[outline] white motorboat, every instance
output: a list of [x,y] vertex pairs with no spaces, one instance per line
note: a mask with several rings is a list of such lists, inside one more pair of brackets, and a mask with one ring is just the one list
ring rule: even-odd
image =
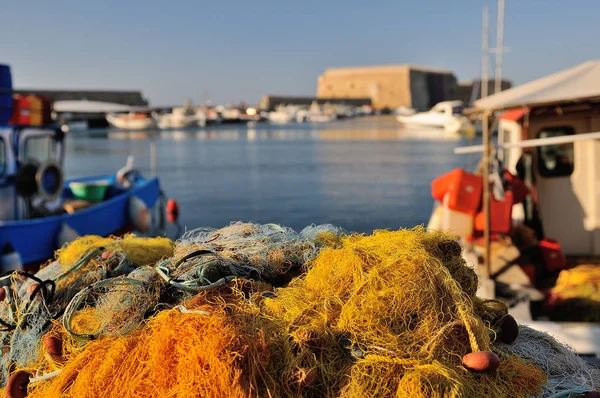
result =
[[162,129],[173,128],[183,128],[197,125],[198,119],[196,112],[194,109],[189,110],[183,107],[173,108],[172,112],[167,114],[161,115],[159,117],[158,123],[158,127]]
[[274,111],[268,113],[268,118],[269,122],[277,124],[285,124],[290,123],[294,121],[296,121],[296,116],[292,113],[285,111]]
[[394,111],[396,115],[401,116],[410,116],[415,114],[416,113],[415,109],[407,106],[401,106],[397,108]]
[[183,107],[179,107],[173,108],[171,113],[160,115],[158,119],[158,127],[162,129],[171,128],[184,128],[197,125],[198,121],[197,111],[192,106],[191,100],[187,99]]
[[115,127],[119,129],[134,130],[139,130],[150,129],[156,127],[156,120],[150,114],[146,113],[134,112],[129,112],[131,113],[119,114],[110,113],[106,115],[106,119],[108,123]]
[[465,134],[469,135],[473,134],[474,130],[472,125],[468,119],[462,115],[464,106],[462,101],[445,101],[437,104],[429,111],[406,116],[402,115],[397,116],[397,120],[404,126],[414,128],[423,127],[432,128],[443,128],[448,134]]
[[412,127],[433,127],[444,128],[449,122],[454,120],[462,115],[463,107],[462,101],[445,101],[437,104],[429,111],[406,116],[402,115],[397,116],[397,120],[404,125]]

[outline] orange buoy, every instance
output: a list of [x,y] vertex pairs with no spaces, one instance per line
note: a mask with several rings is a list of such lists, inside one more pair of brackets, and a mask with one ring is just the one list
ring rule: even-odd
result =
[[27,287],[27,293],[28,295],[32,295],[35,290],[38,286],[38,283],[35,283]]
[[43,345],[52,359],[56,362],[62,362],[63,358],[63,342],[60,336],[46,334],[42,341]]
[[470,370],[479,372],[486,371],[494,371],[499,367],[500,363],[499,357],[495,353],[488,351],[479,351],[470,353],[463,356],[462,363],[464,367]]
[[25,398],[27,395],[27,388],[31,375],[28,371],[20,370],[11,375],[8,380],[6,387],[6,393],[8,398]]
[[516,320],[512,316],[507,314],[501,318],[498,324],[499,325],[498,338],[501,341],[507,344],[514,342],[518,336],[519,332],[519,328]]
[[174,224],[177,222],[179,215],[179,208],[178,204],[176,200],[171,198],[167,202],[166,207],[167,219],[170,223]]

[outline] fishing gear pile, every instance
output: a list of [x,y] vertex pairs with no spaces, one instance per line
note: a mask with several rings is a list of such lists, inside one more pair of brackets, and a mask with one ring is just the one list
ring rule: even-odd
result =
[[[57,253],[57,261],[37,273],[40,305],[30,314],[49,308],[43,324],[31,323],[6,332],[8,353],[15,342],[29,351],[26,358],[6,360],[6,395],[12,397],[89,397],[112,396],[143,397],[480,397],[528,397],[583,393],[600,389],[600,374],[569,349],[549,336],[518,325],[502,302],[476,298],[477,275],[463,260],[460,245],[448,235],[419,228],[396,231],[377,231],[368,236],[349,234],[331,225],[311,226],[299,232],[273,224],[234,223],[222,229],[201,229],[188,232],[175,244],[163,239],[154,241],[128,237],[152,245],[152,250],[138,252],[117,239],[107,242],[99,238],[77,240]],[[61,276],[76,267],[69,275],[75,280],[87,281],[76,290],[60,310],[53,301]],[[6,291],[20,292],[16,275]],[[17,341],[35,326],[30,339]]]
[[600,322],[600,268],[596,265],[580,265],[570,269],[561,271],[555,285],[552,289],[548,302],[551,319],[558,321],[577,321]]

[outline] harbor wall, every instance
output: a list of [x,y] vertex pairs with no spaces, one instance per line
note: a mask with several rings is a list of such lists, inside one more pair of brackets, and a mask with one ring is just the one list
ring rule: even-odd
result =
[[392,65],[388,66],[377,66],[327,69],[318,79],[317,98],[353,98],[362,97],[371,98],[373,107],[379,109],[407,106],[422,110],[428,109],[440,101],[455,99],[457,94],[457,80],[453,73],[445,70],[409,65]]
[[141,91],[92,90],[57,90],[35,89],[15,89],[15,94],[30,95],[37,95],[49,98],[52,102],[66,100],[83,100],[109,102],[114,103],[133,106],[144,106],[148,105],[148,100],[144,98]]

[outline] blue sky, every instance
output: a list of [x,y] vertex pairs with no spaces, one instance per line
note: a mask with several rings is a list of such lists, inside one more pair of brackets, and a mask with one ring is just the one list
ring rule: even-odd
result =
[[[324,0],[188,1],[88,1],[4,0],[0,6],[0,62],[12,65],[15,86],[24,88],[115,89],[141,89],[154,105],[175,105],[191,97],[197,104],[208,97],[215,102],[237,101],[258,102],[263,94],[314,95],[318,75],[328,67],[337,66],[408,63],[451,69],[461,81],[480,76],[481,20],[483,0],[343,1]],[[512,50],[505,56],[504,75],[518,84],[590,59],[600,58],[599,0],[506,0],[505,43]],[[487,1],[490,11],[492,46],[495,39],[496,1]]]

